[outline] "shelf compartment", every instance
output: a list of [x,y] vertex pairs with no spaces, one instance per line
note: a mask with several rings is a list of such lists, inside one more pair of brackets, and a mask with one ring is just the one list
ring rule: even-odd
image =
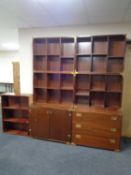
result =
[[46,50],[47,52],[46,48],[47,50],[46,39],[43,39],[37,38],[33,40],[33,54],[36,55],[46,55]]
[[46,57],[44,56],[34,56],[34,65],[33,63],[34,68],[33,66],[34,71],[46,71],[47,67]]
[[26,118],[18,118],[12,117],[14,118],[4,118],[3,121],[6,122],[16,123],[27,124],[29,123],[29,120]]
[[47,80],[48,84],[47,82],[47,88],[60,88],[60,75],[58,74],[48,74],[47,77],[48,77]]
[[119,73],[123,72],[124,60],[124,58],[122,57],[117,57],[119,58],[113,57],[109,57],[108,60],[108,72],[115,73]]
[[74,85],[73,81],[74,83],[73,79],[73,75],[68,74],[64,74],[62,75],[61,76],[61,89],[73,89],[73,83]]
[[3,96],[2,100],[2,104],[3,106],[1,107],[5,108],[3,107],[7,108],[11,108],[13,107],[16,108],[20,108],[18,107],[23,108],[28,108],[28,98],[23,96],[24,97],[14,96]]
[[91,106],[100,107],[100,108],[104,108],[105,104],[105,93],[103,92],[91,92],[91,98],[90,96],[91,102]]
[[112,92],[122,92],[122,78],[123,77],[119,76],[113,75],[115,76],[107,76],[107,91]]
[[46,89],[34,89],[34,101],[39,103],[43,103],[46,102]]
[[60,91],[58,90],[51,89],[49,90],[48,88],[47,95],[47,102],[50,103],[59,103],[60,99]]
[[48,47],[47,45],[48,49],[48,55],[58,55],[56,56],[60,55],[61,51],[60,46],[60,38],[49,38],[47,39],[47,43]]
[[108,53],[108,47],[107,36],[98,36],[100,37],[96,36],[94,37],[93,38],[93,54],[96,54],[100,55],[98,54],[105,55]]
[[99,57],[100,56],[96,57],[93,57],[92,68],[92,72],[106,72],[106,71],[107,63],[106,65],[107,61],[106,63],[106,57],[101,57],[103,56]]
[[45,88],[47,85],[47,76],[48,75],[44,74],[39,73],[41,74],[37,73],[39,74],[34,74],[34,88]]
[[125,36],[123,35],[119,35],[117,36],[110,36],[109,43],[109,56],[111,56],[124,57],[125,49]]
[[116,110],[114,109],[119,109],[121,106],[121,99],[122,97],[120,93],[113,93],[109,92],[111,93],[107,93],[106,98],[106,104],[107,108],[113,109]]
[[75,100],[76,98],[75,102],[76,100],[76,105],[85,105],[89,106],[89,96],[76,96]]
[[91,70],[91,57],[85,56],[87,57],[83,56],[78,56],[76,62],[76,68],[78,72],[90,72]]
[[89,90],[90,88],[90,76],[88,75],[77,75],[76,78],[76,91],[80,91]]
[[18,123],[10,122],[6,122],[8,123],[4,123],[4,131],[7,133],[11,134],[15,134],[16,132],[16,134],[23,133],[27,133],[28,136],[28,125],[24,124],[23,126],[23,123]]
[[91,78],[91,90],[94,91],[105,91],[106,85],[105,76],[103,75],[92,75]]
[[29,111],[25,110],[27,111],[23,110],[5,110],[3,109],[2,113],[3,111],[3,118],[27,118],[28,120]]
[[73,56],[72,57],[75,55],[75,47],[74,38],[63,38],[61,39],[62,51],[62,56],[66,57],[70,56],[69,57]]
[[49,71],[60,71],[60,58],[57,56],[49,56],[47,60],[47,66],[48,64],[47,69]]
[[71,90],[61,90],[61,103],[64,104],[73,104],[73,98],[74,100],[73,91]]
[[8,134],[15,135],[28,136],[28,132],[24,131],[16,130],[9,130],[4,133]]
[[72,58],[67,58],[69,57],[65,58],[62,58],[61,61],[61,71],[64,72],[73,72],[74,70],[74,59]]
[[77,54],[80,55],[88,55],[92,53],[92,48],[91,37],[78,37],[77,40]]

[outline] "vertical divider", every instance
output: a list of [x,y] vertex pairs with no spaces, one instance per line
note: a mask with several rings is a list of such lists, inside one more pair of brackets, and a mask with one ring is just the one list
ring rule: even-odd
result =
[[106,63],[106,67],[105,80],[105,88],[104,101],[104,106],[106,109],[107,105],[107,97],[108,95],[107,88],[108,74],[107,76],[108,70],[108,58],[109,60],[108,56],[109,58],[110,46],[110,39],[108,35],[107,38],[107,50]]
[[61,59],[63,47],[62,49],[63,45],[62,47],[62,36],[60,39],[60,50],[59,63],[59,76],[60,80],[59,84],[60,82],[59,87],[59,103],[61,103],[62,99],[61,85],[62,83],[62,76],[61,71],[62,59]]
[[[77,78],[77,74],[74,73],[76,73],[77,61],[77,46],[78,48],[77,41],[77,37],[74,37],[74,50],[75,48],[74,53],[73,67],[73,71],[71,72],[74,72],[73,77],[73,104],[75,104],[76,98],[76,84]],[[79,75],[79,72],[78,73]]]
[[89,106],[91,106],[91,91],[92,81],[92,77],[93,63],[93,36],[91,36],[91,55],[90,53],[91,62],[90,69],[89,82],[90,80],[89,85]]
[[46,50],[46,69],[45,73],[46,77],[46,89],[45,87],[46,95],[46,100],[44,101],[48,102],[48,73],[47,75],[48,69],[48,38],[45,38]]

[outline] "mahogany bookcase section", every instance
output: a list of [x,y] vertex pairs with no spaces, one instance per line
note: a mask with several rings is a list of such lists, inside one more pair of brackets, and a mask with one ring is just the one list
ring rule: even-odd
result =
[[28,135],[29,125],[29,98],[28,96],[24,96],[20,95],[21,96],[15,95],[2,95],[2,105],[3,123],[3,128],[4,132],[9,133],[7,134],[24,135]]

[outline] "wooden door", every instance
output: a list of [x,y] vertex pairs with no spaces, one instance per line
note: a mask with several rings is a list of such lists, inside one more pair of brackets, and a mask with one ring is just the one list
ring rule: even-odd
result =
[[56,110],[50,110],[50,135],[50,139],[62,141],[66,142],[70,142],[71,140],[71,122],[72,118],[71,120],[72,115],[71,112],[69,112],[65,110],[60,110],[54,109]]
[[48,139],[49,135],[49,115],[47,114],[47,110],[45,108],[41,107],[33,107],[31,111],[30,120],[30,127],[31,135],[34,137],[42,139]]

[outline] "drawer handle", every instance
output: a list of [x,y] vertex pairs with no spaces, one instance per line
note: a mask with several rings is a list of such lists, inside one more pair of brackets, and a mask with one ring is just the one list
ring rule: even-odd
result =
[[67,138],[71,138],[71,135],[69,134],[68,133]]
[[76,117],[81,117],[82,115],[82,113],[76,113]]
[[111,132],[116,132],[118,130],[115,128],[111,128],[111,130],[110,128]]
[[111,120],[116,121],[118,118],[116,116],[112,116],[111,119]]
[[83,126],[80,124],[76,124],[75,127],[77,128],[81,128]]
[[80,139],[81,137],[82,136],[78,134],[74,136],[76,137],[74,138]]
[[116,142],[116,140],[114,139],[109,139],[109,142],[113,144],[117,143]]
[[69,113],[68,116],[71,117],[72,115],[73,114]]

